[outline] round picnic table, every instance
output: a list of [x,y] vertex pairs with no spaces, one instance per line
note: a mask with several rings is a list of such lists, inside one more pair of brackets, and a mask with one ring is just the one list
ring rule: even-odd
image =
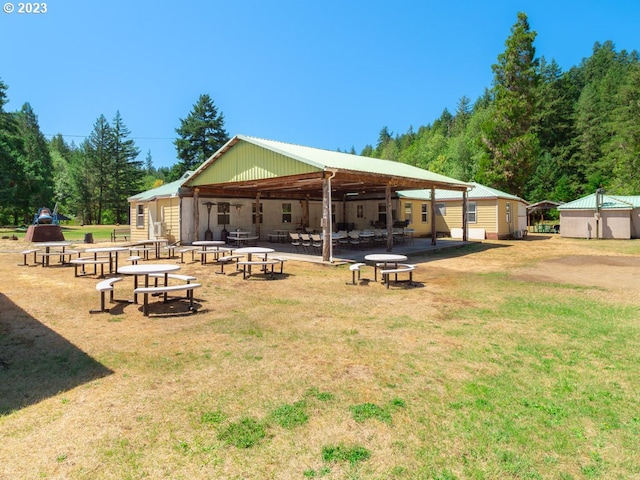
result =
[[[117,272],[124,275],[134,275],[134,292],[138,287],[138,276],[144,276],[144,286],[149,287],[149,274],[165,273],[165,285],[167,285],[167,274],[179,270],[181,266],[173,264],[139,264],[137,265],[128,265],[118,268]],[[137,304],[137,294],[134,293],[134,300],[133,302]]]
[[231,252],[231,249],[223,246],[227,244],[223,241],[209,240],[203,241],[195,241],[191,244],[194,246],[199,246],[203,248],[200,250],[201,256],[201,264],[206,264],[206,258],[207,252],[213,253],[216,261],[218,260],[220,252],[221,253]]
[[[238,254],[246,255],[249,262],[252,262],[252,254],[263,254],[266,261],[266,259],[268,254],[274,252],[275,250],[271,248],[265,247],[243,247],[235,250],[235,253]],[[251,273],[251,265],[248,265],[248,270],[249,276]]]
[[370,261],[374,263],[374,281],[377,281],[377,270],[378,264],[382,264],[385,269],[389,264],[393,264],[395,269],[399,262],[407,261],[407,256],[398,254],[390,254],[384,253],[382,254],[373,254],[365,255],[364,259],[367,261]]

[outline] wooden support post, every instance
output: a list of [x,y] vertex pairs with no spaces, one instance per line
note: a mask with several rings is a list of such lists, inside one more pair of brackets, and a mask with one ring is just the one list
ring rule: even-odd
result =
[[431,244],[436,245],[437,230],[436,227],[436,207],[435,188],[431,187],[430,193],[431,197],[431,217],[432,221],[431,224]]
[[331,235],[330,225],[331,211],[331,206],[330,201],[331,197],[330,190],[330,180],[327,172],[323,175],[322,184],[323,191],[322,216],[321,222],[322,230],[322,253],[323,261],[330,261]]
[[198,241],[199,221],[199,195],[200,189],[195,187],[194,192],[193,202],[194,214],[193,212],[194,218],[194,234],[193,241]]
[[387,236],[387,240],[386,251],[391,252],[393,248],[393,221],[392,214],[391,191],[391,187],[389,183],[387,183],[385,188],[386,210],[386,220]]
[[463,216],[462,221],[463,232],[462,233],[462,240],[467,243],[468,239],[468,217],[467,213],[468,205],[467,190],[463,191],[462,215]]

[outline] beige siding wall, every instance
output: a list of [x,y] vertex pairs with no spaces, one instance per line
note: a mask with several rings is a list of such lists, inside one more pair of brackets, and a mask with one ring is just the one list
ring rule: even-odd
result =
[[[131,228],[131,240],[132,242],[145,240],[149,238],[148,235],[148,211],[147,204],[143,203],[132,203],[131,206],[130,218]],[[141,204],[143,210],[143,214],[140,218],[138,215],[138,209]],[[138,226],[139,219],[142,219],[142,223],[141,226]]]
[[561,211],[560,216],[561,227],[560,232],[561,236],[575,238],[596,238],[619,239],[627,239],[631,238],[631,211],[602,211],[601,219],[599,223],[599,234],[596,233],[596,220],[594,210],[585,210],[583,211]]
[[[406,220],[406,205],[407,203],[411,204],[411,212],[412,220],[408,227],[414,230],[414,236],[421,237],[431,236],[431,207],[430,202],[419,200],[402,199],[400,203],[400,220]],[[426,205],[426,209],[427,213],[426,217],[426,221],[423,221],[422,211],[423,205]]]

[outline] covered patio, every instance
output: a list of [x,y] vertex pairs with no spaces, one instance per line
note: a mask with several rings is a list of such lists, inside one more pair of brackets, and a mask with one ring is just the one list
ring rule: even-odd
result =
[[[181,197],[193,197],[192,221],[193,237],[197,239],[201,224],[200,213],[203,200],[220,199],[251,199],[255,215],[262,217],[261,204],[264,200],[299,200],[303,206],[302,223],[308,225],[308,204],[312,201],[321,201],[322,261],[333,261],[333,248],[331,239],[335,214],[332,210],[332,203],[336,201],[346,202],[353,198],[374,200],[383,199],[386,206],[386,227],[389,232],[393,230],[392,197],[398,190],[419,189],[431,190],[433,197],[435,189],[455,190],[463,192],[463,204],[462,221],[466,225],[466,192],[471,186],[467,183],[402,163],[372,158],[237,135],[204,163],[195,172],[182,186]],[[436,245],[435,222],[431,222],[431,245]],[[386,245],[386,251],[394,250],[393,239],[389,234]],[[255,221],[256,235],[261,238],[262,221]],[[435,218],[435,206],[432,202],[430,217]]]

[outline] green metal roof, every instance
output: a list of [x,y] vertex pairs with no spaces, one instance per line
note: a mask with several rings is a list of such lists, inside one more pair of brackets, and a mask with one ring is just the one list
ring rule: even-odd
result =
[[308,165],[312,170],[323,171],[339,170],[357,173],[363,173],[423,180],[459,188],[469,187],[467,183],[403,163],[320,149],[242,135],[237,135],[198,168],[188,184],[194,186],[201,184],[198,177],[224,154],[240,142],[246,142],[272,152]]
[[[619,210],[630,210],[636,208],[640,208],[640,196],[617,196],[603,195],[603,200],[600,209]],[[594,193],[568,203],[567,203],[557,208],[561,211],[568,210],[596,210],[596,194]]]
[[[487,186],[473,182],[469,182],[472,187],[468,192],[466,197],[470,200],[491,199],[499,198],[526,202],[518,197]],[[430,190],[405,190],[397,192],[398,196],[405,198],[409,198],[419,200],[430,200]],[[461,200],[463,195],[461,191],[456,191],[439,189],[435,189],[435,196],[436,200]]]
[[177,197],[181,186],[194,172],[188,171],[180,179],[140,193],[136,195],[129,197],[128,202],[145,202],[153,200],[157,198],[162,198]]

